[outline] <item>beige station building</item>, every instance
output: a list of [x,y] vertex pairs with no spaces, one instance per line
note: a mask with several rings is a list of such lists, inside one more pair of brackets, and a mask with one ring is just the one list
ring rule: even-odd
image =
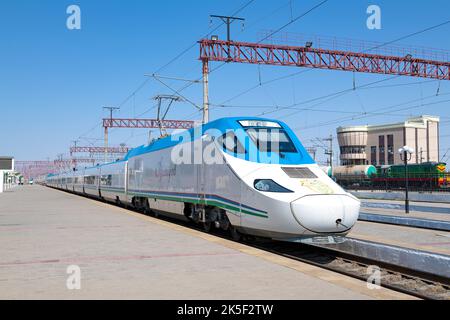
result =
[[375,166],[398,164],[403,163],[397,150],[406,145],[414,149],[410,163],[418,163],[439,161],[439,117],[424,115],[422,116],[408,119],[403,122],[391,124],[379,125],[349,126],[337,128],[337,134],[340,151],[340,161],[341,165],[366,165],[371,164]]

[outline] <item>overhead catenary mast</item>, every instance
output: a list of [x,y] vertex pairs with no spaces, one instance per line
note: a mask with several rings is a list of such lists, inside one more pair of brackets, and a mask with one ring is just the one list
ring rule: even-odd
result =
[[[106,164],[108,157],[108,127],[104,127],[104,141],[105,145],[104,154],[104,161]],[[110,118],[112,121],[113,117],[113,111],[121,109],[117,107],[103,107],[103,109],[106,109],[110,111]]]
[[[157,118],[158,126],[159,124],[160,136],[162,136],[166,134],[166,133],[165,129],[161,126],[161,121],[165,120],[165,118],[168,113],[173,102],[179,102],[184,100],[180,96],[174,95],[167,95],[162,94],[155,96],[153,99],[158,101]],[[162,101],[167,99],[168,103],[166,110],[163,113],[162,106]]]
[[[203,117],[202,122],[205,123],[209,122],[209,58],[202,58],[202,68],[203,90]],[[211,15],[210,18],[217,18],[222,20],[227,26],[227,43],[229,48],[231,47],[231,24],[236,20],[244,22],[246,20],[243,18],[231,16]],[[231,62],[231,55],[230,50],[228,50],[228,57]],[[218,40],[218,36],[212,36],[212,40]]]
[[329,142],[329,147],[326,151],[325,149],[325,155],[328,155],[329,157],[329,164],[331,168],[331,172],[333,169],[333,136],[331,135],[327,138],[323,139],[323,141]]

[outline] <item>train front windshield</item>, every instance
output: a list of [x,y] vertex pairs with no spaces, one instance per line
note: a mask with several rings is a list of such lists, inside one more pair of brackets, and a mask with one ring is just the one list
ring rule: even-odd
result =
[[279,128],[249,128],[245,130],[248,135],[257,147],[259,151],[264,152],[292,153],[296,153],[297,151],[294,144],[290,138],[284,130]]

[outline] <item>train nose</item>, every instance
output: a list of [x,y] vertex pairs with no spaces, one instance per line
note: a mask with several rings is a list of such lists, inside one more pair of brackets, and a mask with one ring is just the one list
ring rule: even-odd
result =
[[305,228],[316,233],[336,233],[343,232],[351,228],[356,222],[358,218],[360,206],[360,202],[349,196],[343,195],[308,195],[297,200],[291,203],[291,209],[296,220],[300,224]]

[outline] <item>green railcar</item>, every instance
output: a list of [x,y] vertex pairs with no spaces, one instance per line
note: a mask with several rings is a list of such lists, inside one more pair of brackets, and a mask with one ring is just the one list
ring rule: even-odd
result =
[[[408,183],[410,186],[431,188],[441,188],[450,187],[450,175],[446,171],[446,164],[441,162],[427,162],[420,164],[410,164],[407,166],[408,176]],[[377,167],[377,174],[372,178],[373,186],[394,187],[403,187],[406,183],[405,165],[392,165],[388,166]]]

